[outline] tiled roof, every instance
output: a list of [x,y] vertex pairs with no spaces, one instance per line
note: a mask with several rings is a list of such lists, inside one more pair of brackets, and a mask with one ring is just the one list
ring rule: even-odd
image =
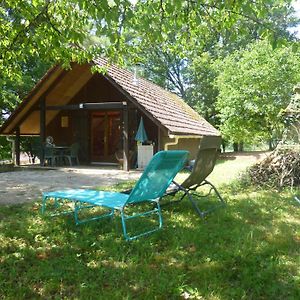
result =
[[96,66],[106,70],[105,76],[111,79],[123,90],[136,100],[139,105],[146,111],[172,134],[195,135],[208,135],[219,136],[220,132],[216,129],[197,113],[177,95],[167,91],[155,84],[147,80],[139,78],[135,81],[133,73],[109,63],[106,59],[99,58],[93,60]]

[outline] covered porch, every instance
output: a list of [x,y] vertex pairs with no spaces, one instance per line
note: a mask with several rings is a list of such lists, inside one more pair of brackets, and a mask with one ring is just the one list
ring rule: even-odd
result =
[[[74,65],[70,71],[60,71],[57,79],[52,82],[43,93],[34,94],[35,103],[31,100],[32,105],[28,105],[20,112],[24,115],[18,120],[17,125],[13,132],[15,139],[16,163],[20,165],[20,136],[39,136],[41,145],[45,145],[47,137],[51,137],[56,147],[69,147],[75,143],[79,145],[78,157],[81,164],[86,165],[111,165],[122,164],[124,170],[128,170],[134,166],[136,159],[137,144],[135,136],[141,117],[143,117],[144,125],[148,135],[149,141],[153,146],[156,153],[160,148],[159,141],[160,127],[147,117],[145,112],[129,101],[127,96],[101,74],[92,74],[88,65]],[[40,157],[41,165],[45,165],[45,151],[42,151]]]

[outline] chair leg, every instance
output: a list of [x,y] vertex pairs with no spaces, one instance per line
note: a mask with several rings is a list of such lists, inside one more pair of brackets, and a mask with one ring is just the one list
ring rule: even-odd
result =
[[[186,196],[187,194],[188,198],[192,204],[198,215],[203,218],[206,215],[221,206],[225,206],[226,204],[225,200],[223,199],[215,186],[210,182],[206,180],[204,180],[201,184],[196,186],[191,189],[187,190]],[[201,211],[196,202],[193,198],[191,192],[191,191],[195,191],[197,188],[206,184],[209,185],[210,185],[211,189],[207,195],[205,196],[208,196],[211,192],[213,189],[216,194],[221,203],[222,204],[216,205],[204,211]],[[205,197],[203,196],[199,196],[198,194],[198,197]]]
[[225,201],[221,196],[217,189],[212,183],[207,180],[204,180],[204,183],[210,185],[215,192],[220,201],[221,201],[223,205],[226,205],[226,202]]
[[57,158],[56,156],[51,156],[49,164],[51,164],[52,168],[53,167],[56,165],[57,167],[58,163]]
[[82,204],[78,201],[76,201],[74,205],[74,217],[76,225],[82,224],[83,223],[100,219],[107,217],[113,217],[114,213],[114,209],[112,208],[109,213],[104,214],[90,218],[84,219],[79,221],[78,212],[83,209],[92,208],[96,206],[94,205],[80,205]]
[[72,165],[72,159],[69,155],[67,158],[68,158],[69,164],[71,167]]
[[[130,216],[126,216],[124,212],[124,207],[121,211],[121,218],[122,226],[124,237],[127,240],[125,241],[130,241],[138,238],[139,237],[147,235],[152,233],[162,228],[163,221],[162,219],[162,215],[160,205],[158,200],[156,203],[158,207],[150,211],[144,212],[146,213],[141,213]],[[158,227],[153,229],[133,236],[129,236],[127,230],[126,224],[126,220],[132,219],[135,218],[144,216],[155,213],[157,214],[159,219],[159,223]]]
[[47,196],[43,196],[42,203],[41,213],[44,214],[46,209],[46,202],[48,197]]
[[204,218],[205,214],[205,212],[202,212],[199,208],[197,204],[193,199],[190,193],[188,192],[183,196],[187,195],[187,196],[189,200],[192,204],[193,207],[198,215],[202,218]]
[[[172,192],[166,193],[165,194],[162,198],[166,196],[173,196],[179,192],[179,191],[183,191],[184,193],[182,197],[178,200],[171,200],[165,203],[161,204],[161,207],[166,206],[172,204],[181,202],[183,200],[187,193],[187,190],[177,183],[178,182],[172,181],[173,184],[176,185],[177,189],[170,191]],[[130,191],[131,193],[131,190]]]

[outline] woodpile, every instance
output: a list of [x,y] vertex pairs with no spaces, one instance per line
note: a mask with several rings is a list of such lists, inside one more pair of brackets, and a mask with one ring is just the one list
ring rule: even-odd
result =
[[251,182],[256,185],[269,187],[276,188],[280,189],[284,187],[292,187],[300,185],[300,150],[299,146],[279,147],[274,150],[270,155],[260,162],[251,167],[248,172],[249,172]]

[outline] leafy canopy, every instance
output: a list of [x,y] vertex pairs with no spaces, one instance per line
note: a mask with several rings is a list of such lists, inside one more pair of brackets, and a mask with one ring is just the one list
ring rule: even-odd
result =
[[[171,38],[175,41],[174,46],[183,45],[187,48],[196,46],[204,40],[206,35],[230,30],[238,36],[246,27],[244,21],[254,22],[259,28],[259,35],[276,37],[271,21],[267,18],[269,11],[275,2],[278,7],[290,7],[291,1],[271,0],[244,1],[212,0],[201,1],[197,0],[113,0],[95,1],[91,0],[16,0],[8,0],[0,2],[0,31],[1,35],[0,44],[0,70],[2,77],[11,76],[19,69],[18,62],[26,60],[28,56],[34,56],[66,64],[71,61],[86,61],[98,51],[110,57],[121,56],[125,53],[135,54],[139,48],[151,47],[151,45],[163,43]],[[92,33],[108,40],[108,45],[83,47],[86,37]]]
[[[203,22],[203,28],[198,27],[194,38],[187,41],[179,42],[182,37],[178,35],[177,31],[170,33],[167,40],[152,41],[151,46],[139,47],[135,49],[136,55],[129,53],[125,58],[129,64],[134,64],[136,60],[144,66],[144,76],[161,86],[176,93],[211,123],[218,126],[220,122],[216,106],[216,100],[218,93],[217,87],[213,85],[218,70],[215,70],[213,66],[215,60],[224,58],[231,53],[239,49],[243,49],[250,43],[262,38],[262,32],[266,33],[266,26],[272,23],[272,31],[268,32],[273,34],[273,47],[280,44],[277,43],[283,40],[292,42],[296,39],[287,29],[296,25],[297,21],[293,14],[294,10],[286,3],[283,4],[279,1],[274,0],[266,3],[268,10],[264,15],[264,21],[261,22],[258,18],[242,17],[232,26],[214,25]],[[125,32],[129,36],[126,40],[130,41],[132,36],[130,29]]]
[[293,87],[300,79],[300,64],[299,53],[294,53],[290,47],[285,47],[273,49],[267,41],[259,41],[252,44],[244,51],[237,51],[216,63],[216,67],[220,72],[216,80],[216,83],[219,93],[217,100],[217,107],[221,121],[220,129],[225,138],[232,141],[239,142],[251,142],[271,139],[274,134],[281,129],[281,121],[279,117],[279,112],[287,106],[291,98],[291,94]]
[[[291,1],[277,0],[237,1],[219,0],[103,0],[99,1],[91,0],[5,0],[0,3],[0,123],[30,89],[50,65],[58,63],[68,68],[70,61],[84,62],[100,54],[119,61],[130,58],[131,63],[146,62],[153,48],[159,49],[158,55],[163,54],[163,60],[158,60],[158,73],[164,73],[166,81],[157,76],[156,81],[166,83],[166,87],[177,90],[199,111],[204,111],[207,118],[214,121],[215,107],[205,110],[206,105],[214,102],[216,91],[211,89],[211,84],[214,74],[210,66],[206,67],[206,57],[196,60],[200,52],[207,51],[218,42],[229,46],[234,40],[238,44],[244,44],[240,37],[251,35],[255,38],[268,37],[276,43],[283,38],[282,31],[292,20],[286,17],[291,13]],[[194,99],[203,97],[208,99],[202,103],[193,103]],[[189,65],[198,61],[201,66],[190,69]],[[199,76],[199,71],[208,76]],[[195,88],[186,89],[190,85]]]

